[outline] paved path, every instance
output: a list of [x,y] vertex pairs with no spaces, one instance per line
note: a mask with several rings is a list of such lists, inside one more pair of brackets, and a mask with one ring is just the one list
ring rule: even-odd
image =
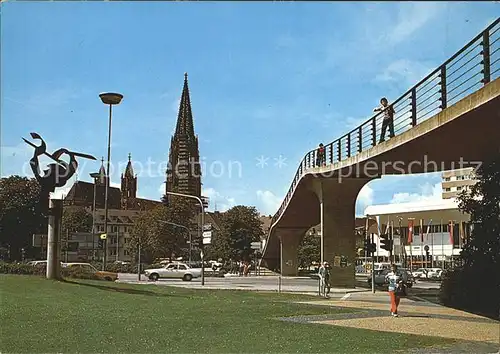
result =
[[[152,284],[160,286],[164,285],[172,286],[199,289],[222,289],[245,290],[272,291],[278,291],[279,287],[279,277],[275,276],[260,276],[238,277],[228,277],[222,278],[206,277],[204,286],[201,285],[201,280],[198,278],[188,282],[183,281],[179,279],[161,279],[155,282],[149,280],[144,276],[141,277],[141,281],[138,281],[137,275],[120,273],[118,282],[137,284]],[[286,292],[302,293],[314,295],[318,293],[318,280],[312,279],[308,277],[282,277],[281,282],[281,291]],[[345,294],[348,292],[353,292],[368,291],[363,288],[354,288],[350,289],[344,288],[332,288],[331,293]]]
[[[462,348],[468,348],[474,352],[482,352],[497,353],[500,348],[500,322],[476,315],[423,301],[416,301],[406,298],[402,299],[399,308],[399,318],[390,317],[389,300],[387,293],[353,293],[347,298],[326,300],[306,301],[299,303],[358,309],[353,313],[318,316],[306,316],[282,319],[288,321],[304,322],[347,327],[351,327],[388,332],[396,332],[409,334],[433,336],[470,342],[462,345]],[[462,351],[457,347],[457,352]]]

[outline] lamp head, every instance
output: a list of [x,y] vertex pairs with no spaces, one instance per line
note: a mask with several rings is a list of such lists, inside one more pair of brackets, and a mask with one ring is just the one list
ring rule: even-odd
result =
[[108,93],[100,93],[99,96],[104,104],[115,105],[119,104],[123,98],[123,95],[118,93],[106,92]]

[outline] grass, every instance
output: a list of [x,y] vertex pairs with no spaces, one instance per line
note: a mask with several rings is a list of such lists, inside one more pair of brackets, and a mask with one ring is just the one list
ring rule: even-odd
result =
[[385,352],[452,343],[443,339],[312,324],[303,324],[279,321],[276,317],[334,313],[353,311],[349,309],[336,309],[320,306],[297,304],[291,301],[305,300],[308,296],[235,291],[196,290],[150,285],[133,285],[93,281],[74,280],[65,282],[49,281],[39,277],[8,275],[0,275],[2,331],[0,352],[32,353],[65,352],[109,353],[200,352],[298,352],[302,353],[349,352]]

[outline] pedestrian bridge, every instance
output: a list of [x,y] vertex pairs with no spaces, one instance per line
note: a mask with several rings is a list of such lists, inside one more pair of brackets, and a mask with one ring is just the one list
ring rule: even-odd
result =
[[323,241],[320,257],[332,265],[332,286],[354,286],[355,240],[354,236],[355,206],[358,193],[365,184],[384,175],[425,173],[477,166],[482,162],[500,152],[500,24],[498,19],[456,53],[391,104],[395,111],[393,120],[395,137],[379,143],[383,116],[382,112],[375,114],[360,126],[325,146],[327,163],[316,166],[316,149],[307,152],[301,162],[281,205],[273,218],[263,253],[263,261],[270,268],[281,267],[283,275],[296,275],[298,267],[297,260],[297,249],[306,231],[312,226],[320,224]]

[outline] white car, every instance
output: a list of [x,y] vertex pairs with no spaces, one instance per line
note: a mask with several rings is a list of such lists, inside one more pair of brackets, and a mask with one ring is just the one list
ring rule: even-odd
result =
[[183,263],[171,263],[162,268],[150,269],[145,270],[144,274],[151,280],[155,281],[161,278],[168,278],[181,279],[184,281],[190,281],[194,278],[197,278],[201,276],[201,269],[190,268],[187,264]]
[[442,271],[442,269],[440,268],[431,268],[428,270],[427,277],[429,279],[440,279],[440,275]]
[[429,269],[424,268],[420,268],[415,271],[412,272],[413,277],[416,278],[427,278],[428,270]]

